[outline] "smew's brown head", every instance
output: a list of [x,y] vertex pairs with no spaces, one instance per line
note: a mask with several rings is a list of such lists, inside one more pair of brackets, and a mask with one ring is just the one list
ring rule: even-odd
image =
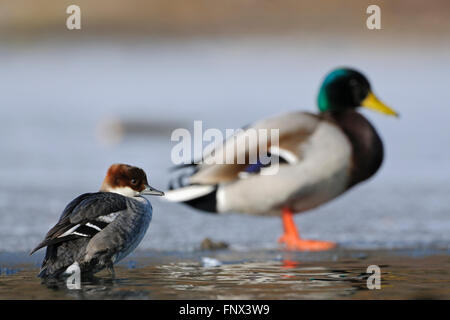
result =
[[140,195],[164,195],[164,193],[149,186],[146,174],[142,169],[125,164],[112,164],[108,170],[105,178],[99,191],[110,192],[114,192],[126,196],[132,197]]

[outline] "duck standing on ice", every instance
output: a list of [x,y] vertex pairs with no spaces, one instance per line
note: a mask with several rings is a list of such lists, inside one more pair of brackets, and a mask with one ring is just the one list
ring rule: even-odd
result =
[[[361,106],[389,115],[397,116],[396,112],[385,105],[376,98],[366,77],[358,71],[348,68],[341,68],[328,73],[321,86],[318,97],[319,113],[295,112],[261,120],[245,129],[279,129],[279,146],[268,146],[271,156],[279,158],[279,171],[273,175],[258,174],[266,168],[260,164],[214,164],[205,157],[203,163],[183,165],[182,168],[190,167],[192,171],[186,178],[182,172],[172,181],[181,181],[180,185],[176,186],[172,183],[165,197],[171,201],[182,202],[200,210],[217,213],[234,212],[263,216],[272,215],[281,215],[285,234],[278,241],[285,244],[288,249],[295,250],[315,251],[331,249],[335,246],[333,242],[301,239],[293,219],[293,214],[306,211],[332,200],[357,184],[370,178],[380,168],[383,158],[383,144],[375,129],[365,117],[356,110]],[[231,138],[213,152],[209,157],[234,147],[235,139]],[[259,148],[260,141],[253,147]]]
[[164,195],[164,193],[149,186],[145,172],[139,168],[123,164],[114,164],[109,169],[99,192],[82,194],[67,205],[58,222],[47,234],[45,238],[30,254],[42,248],[47,246],[46,254],[40,270],[39,277],[46,279],[60,277],[72,264],[77,264],[82,274],[93,274],[106,268],[114,275],[113,265],[125,257],[135,249],[141,241],[149,226],[152,216],[152,207],[150,202],[141,195]]

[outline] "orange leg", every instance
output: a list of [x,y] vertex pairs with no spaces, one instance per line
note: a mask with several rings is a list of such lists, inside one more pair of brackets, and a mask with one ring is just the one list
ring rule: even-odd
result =
[[335,243],[326,241],[310,240],[301,239],[293,219],[293,212],[289,209],[282,209],[282,217],[284,230],[284,234],[277,240],[281,243],[285,243],[288,250],[309,251],[322,251],[332,249],[337,245]]

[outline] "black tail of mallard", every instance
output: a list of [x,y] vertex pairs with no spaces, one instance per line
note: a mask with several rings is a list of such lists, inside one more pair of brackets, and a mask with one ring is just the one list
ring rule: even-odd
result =
[[170,180],[168,188],[170,190],[165,193],[165,198],[170,201],[184,203],[192,207],[206,212],[215,213],[217,212],[217,202],[216,197],[217,189],[217,185],[211,185],[189,184],[189,177],[196,173],[199,169],[198,164],[191,163],[189,164],[183,164],[171,168],[170,171],[175,172],[173,178]]

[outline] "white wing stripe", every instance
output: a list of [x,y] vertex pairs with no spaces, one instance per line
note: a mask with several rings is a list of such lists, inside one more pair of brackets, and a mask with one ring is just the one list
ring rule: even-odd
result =
[[77,232],[73,232],[72,234],[81,236],[86,237],[88,237],[88,235],[81,233]]
[[64,237],[70,234],[76,230],[80,225],[81,224],[78,224],[76,225],[64,233],[57,238],[59,238]]
[[103,230],[99,227],[95,225],[90,223],[86,223],[86,226],[96,229],[97,231],[101,231]]

